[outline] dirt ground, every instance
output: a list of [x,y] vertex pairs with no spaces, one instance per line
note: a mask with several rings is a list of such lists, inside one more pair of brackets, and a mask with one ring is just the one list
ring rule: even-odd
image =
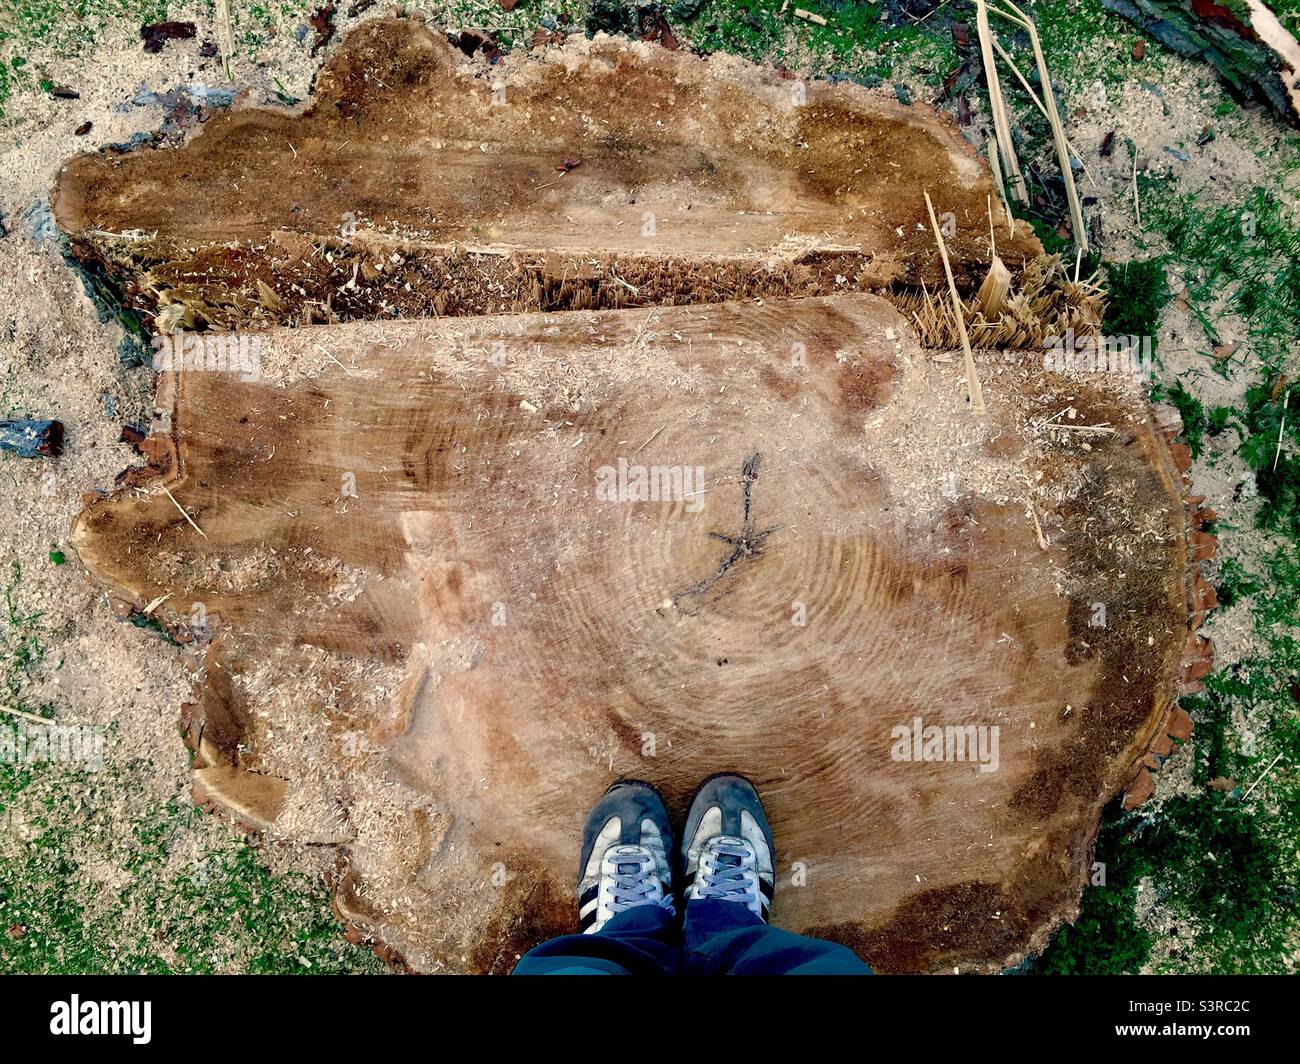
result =
[[[138,20],[112,19],[73,52],[38,39],[23,54],[49,83],[74,86],[79,99],[59,99],[32,82],[12,91],[0,123],[0,217],[0,417],[56,417],[67,427],[64,456],[53,460],[0,459],[0,582],[10,589],[7,647],[39,647],[39,653],[5,654],[7,707],[106,730],[106,769],[93,774],[50,769],[46,777],[4,787],[0,868],[31,868],[32,879],[0,874],[0,923],[11,929],[0,945],[0,969],[40,966],[14,952],[31,930],[16,895],[50,890],[49,861],[32,849],[56,827],[60,860],[77,871],[67,890],[72,919],[93,924],[102,914],[113,926],[85,952],[73,954],[54,932],[40,950],[50,968],[88,966],[110,971],[151,943],[153,956],[175,970],[378,970],[370,954],[330,937],[323,878],[332,860],[330,849],[247,843],[235,828],[190,811],[189,755],[179,738],[178,707],[190,695],[196,659],[154,631],[117,620],[65,542],[85,492],[108,488],[120,470],[138,460],[118,438],[124,422],[144,427],[151,419],[152,372],[118,360],[125,333],[117,320],[103,318],[60,253],[49,212],[49,191],[61,163],[74,154],[159,129],[167,115],[155,95],[186,86],[192,99],[215,87],[247,91],[256,102],[305,96],[320,61],[304,11],[280,11],[254,62],[237,60],[233,85],[199,47],[212,36],[206,5],[170,5],[169,18],[195,20],[198,38],[168,42],[157,55],[141,51]],[[1269,187],[1294,204],[1300,185],[1296,136],[1265,112],[1236,108],[1207,67],[1150,48],[1140,73],[1091,81],[1081,71],[1115,64],[1114,47],[1095,41],[1073,58],[1060,87],[1068,135],[1085,166],[1079,186],[1103,221],[1106,259],[1122,263],[1165,250],[1161,235],[1138,223],[1130,139],[1143,177],[1168,173],[1176,191],[1199,193],[1206,208],[1243,203],[1254,187]],[[1229,377],[1214,371],[1204,326],[1177,294],[1184,281],[1174,273],[1157,334],[1163,381],[1182,380],[1205,406],[1240,406],[1261,369],[1246,346]],[[1254,473],[1227,436],[1213,436],[1193,465],[1194,484],[1219,516],[1221,553],[1211,572],[1234,560],[1248,567],[1275,545],[1255,525]],[[199,957],[186,947],[186,913],[154,911],[160,896],[182,908],[190,894],[138,889],[139,877],[202,886],[211,873],[238,895],[249,882],[277,921],[274,948],[231,916]],[[1167,909],[1160,891],[1145,883],[1138,887],[1137,918],[1155,938],[1148,969],[1186,955],[1197,928]],[[1215,613],[1205,632],[1215,641],[1217,668],[1267,651],[1245,597]],[[1173,796],[1193,793],[1192,754],[1183,750],[1163,765],[1151,816]],[[1247,324],[1223,308],[1213,317],[1220,345],[1247,338]],[[900,67],[894,79],[925,100],[934,97],[934,74]],[[495,5],[473,4],[451,13],[460,25],[497,23]],[[987,108],[977,87],[967,134],[981,145],[987,135]],[[170,810],[162,848],[138,834],[162,809]],[[788,27],[784,63],[800,62],[804,27]],[[1100,157],[1096,148],[1112,129],[1122,130],[1111,157]],[[249,871],[242,856],[251,846],[270,875]],[[847,48],[841,63],[868,62],[867,49]],[[810,70],[825,63],[823,53],[803,51]],[[1208,125],[1218,133],[1210,143],[1195,144]],[[340,32],[359,19],[339,15]],[[158,860],[141,862],[141,846]]]

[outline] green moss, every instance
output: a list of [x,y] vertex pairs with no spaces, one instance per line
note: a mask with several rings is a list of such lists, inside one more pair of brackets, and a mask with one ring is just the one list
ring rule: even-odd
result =
[[1203,447],[1202,439],[1206,426],[1206,416],[1201,402],[1186,389],[1181,381],[1177,381],[1166,391],[1166,398],[1179,410],[1183,423],[1182,439],[1189,445],[1194,459],[1199,457]]
[[1263,501],[1259,514],[1261,526],[1271,531],[1282,531],[1300,540],[1300,459],[1297,448],[1300,443],[1300,409],[1287,402],[1288,390],[1283,390],[1275,397],[1273,387],[1260,385],[1247,390],[1246,407],[1241,419],[1246,435],[1241,450],[1242,455],[1255,474],[1257,486]]
[[1158,332],[1161,314],[1170,297],[1165,257],[1154,257],[1147,259],[1105,264],[1105,276],[1108,293],[1104,323],[1104,331],[1109,335],[1155,337]]
[[1294,348],[1300,316],[1300,233],[1282,198],[1267,189],[1255,188],[1240,204],[1209,209],[1200,207],[1197,195],[1181,195],[1165,180],[1151,180],[1143,192],[1144,222],[1163,233],[1171,246],[1165,261],[1180,268],[1190,309],[1205,328],[1208,342],[1215,343],[1221,340],[1210,316],[1222,310],[1246,319],[1250,331],[1242,340],[1256,360],[1276,374]]
[[1079,915],[1074,924],[1062,926],[1033,968],[1037,974],[1130,974],[1138,972],[1148,960],[1153,938],[1138,922],[1135,914],[1138,885],[1142,874],[1142,863],[1126,859],[1129,845],[1129,818],[1113,806],[1103,820],[1096,848],[1096,860],[1105,864],[1106,883],[1085,890]]

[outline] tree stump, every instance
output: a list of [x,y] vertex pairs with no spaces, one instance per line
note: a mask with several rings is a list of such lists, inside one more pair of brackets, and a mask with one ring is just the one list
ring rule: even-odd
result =
[[[988,272],[988,179],[948,127],[854,88],[807,85],[812,126],[771,72],[605,43],[516,67],[527,117],[504,132],[481,84],[423,27],[383,21],[357,30],[322,73],[317,101],[296,118],[251,111],[216,119],[180,151],[73,161],[58,190],[58,216],[78,248],[166,324],[196,326],[158,382],[159,427],[113,493],[90,499],[72,531],[77,554],[124,608],[153,616],[204,656],[203,680],[185,714],[199,800],[272,837],[337,847],[334,902],[350,936],[417,970],[508,971],[526,947],[577,925],[572,889],[582,817],[619,776],[652,779],[679,813],[703,776],[731,769],[753,778],[767,805],[778,845],[777,924],[846,942],[882,971],[998,970],[1037,950],[1078,905],[1102,806],[1123,790],[1136,802],[1182,726],[1169,707],[1205,673],[1208,645],[1194,634],[1213,598],[1195,566],[1213,547],[1184,482],[1189,455],[1132,376],[1046,373],[1040,352],[980,352],[986,416],[970,414],[959,358],[923,347],[899,306],[915,309],[910,279],[940,279],[921,190],[959,218],[949,251],[967,292]],[[383,198],[386,229],[359,248],[325,240],[325,222],[364,188]],[[659,217],[709,219],[647,249],[607,220],[648,203]],[[476,225],[488,231],[505,190],[546,182],[490,247],[461,246]],[[1008,313],[1031,332],[1075,320],[1057,302],[1011,294]],[[358,264],[347,306],[324,299],[341,248]],[[441,292],[452,317],[294,327],[308,321],[433,311]],[[425,264],[426,287],[402,305],[403,280],[390,256]],[[438,219],[413,236],[396,215],[426,197]],[[1022,228],[998,256],[1019,268],[1039,250]],[[411,147],[419,143],[462,180],[440,182]],[[914,318],[929,335],[945,333],[929,303]],[[582,164],[558,175],[553,159],[578,149]],[[251,335],[219,328],[285,322]]]
[[[343,847],[339,911],[420,968],[507,969],[526,945],[574,925],[569,885],[584,810],[618,776],[652,777],[678,809],[709,771],[745,771],[765,795],[779,845],[778,923],[846,941],[883,970],[1002,966],[1036,947],[1077,902],[1101,805],[1129,780],[1161,726],[1183,670],[1195,566],[1179,472],[1140,395],[1043,374],[1031,359],[984,366],[989,417],[973,419],[951,364],[931,364],[896,311],[877,296],[859,295],[784,303],[355,325],[267,333],[261,381],[193,371],[162,375],[159,396],[173,429],[155,450],[159,477],[87,506],[73,537],[84,563],[135,607],[178,619],[206,646],[206,682],[192,715],[201,797],[286,836]],[[926,728],[975,728],[965,760],[933,760],[909,736]],[[997,728],[996,769],[974,746]]]

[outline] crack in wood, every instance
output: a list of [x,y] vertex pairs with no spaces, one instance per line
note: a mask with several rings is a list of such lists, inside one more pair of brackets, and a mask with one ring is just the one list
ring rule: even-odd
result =
[[762,454],[755,452],[742,463],[740,477],[742,488],[742,525],[738,534],[732,535],[710,530],[709,536],[727,544],[732,550],[721,562],[713,574],[672,598],[673,606],[690,615],[698,614],[700,606],[690,609],[682,608],[683,600],[702,600],[724,576],[745,560],[755,558],[763,553],[766,538],[781,527],[776,525],[758,532],[754,527],[752,513],[752,485],[758,480]]

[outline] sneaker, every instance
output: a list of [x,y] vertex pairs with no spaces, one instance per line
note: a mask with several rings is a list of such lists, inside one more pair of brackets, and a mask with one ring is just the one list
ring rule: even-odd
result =
[[699,788],[689,810],[683,834],[684,895],[688,904],[696,899],[721,900],[742,904],[766,923],[774,891],[775,874],[773,837],[758,794],[748,780],[738,775],[724,774],[709,778]]
[[593,809],[585,824],[578,888],[580,927],[583,934],[597,933],[617,914],[639,905],[656,905],[675,913],[672,897],[670,859],[673,848],[670,817],[662,798],[652,785],[638,781],[619,781],[611,787]]

